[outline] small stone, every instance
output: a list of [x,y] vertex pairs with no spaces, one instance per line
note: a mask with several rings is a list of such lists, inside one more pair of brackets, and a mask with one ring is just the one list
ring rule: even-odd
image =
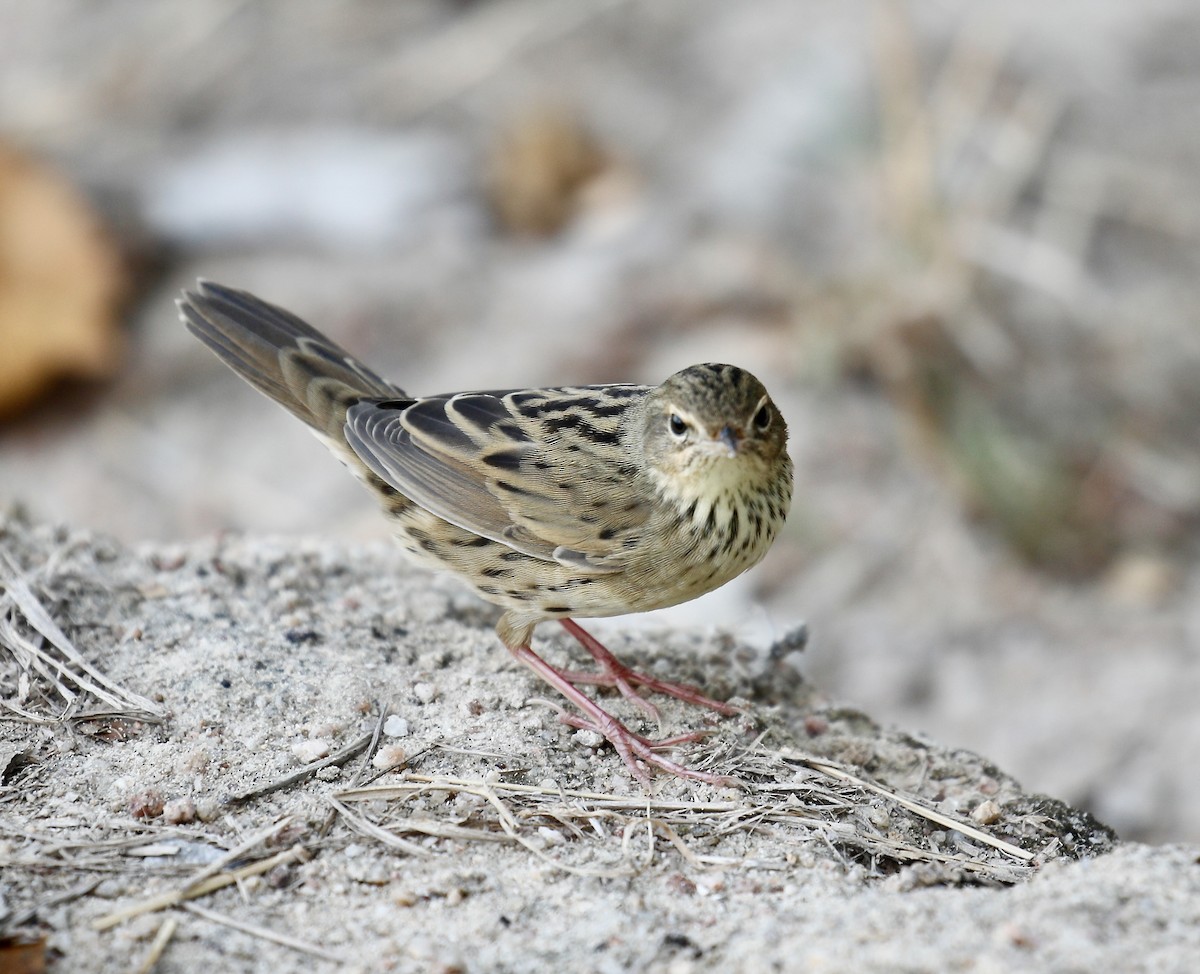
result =
[[185,824],[193,822],[197,816],[197,808],[192,799],[185,797],[168,800],[164,805],[162,811],[162,816],[165,821],[171,824]]
[[436,687],[430,683],[424,682],[419,682],[413,686],[413,693],[417,700],[424,704],[431,703],[438,695]]
[[301,741],[292,746],[292,753],[301,763],[308,764],[328,756],[331,752],[331,746],[329,741],[321,738]]
[[817,715],[809,715],[804,720],[803,724],[806,735],[810,737],[816,737],[825,734],[829,729],[829,723],[824,717]]
[[127,808],[131,816],[138,819],[155,818],[162,814],[164,806],[164,797],[154,789],[147,789],[130,797],[127,803]]
[[409,735],[409,724],[407,720],[393,713],[387,717],[384,723],[383,730],[384,735],[391,737],[403,737]]
[[202,747],[197,747],[189,752],[183,760],[183,767],[185,771],[194,774],[201,774],[208,768],[211,758],[210,754],[206,748]]
[[395,744],[389,744],[379,748],[371,762],[372,766],[378,770],[386,770],[403,766],[407,759],[407,754],[404,748]]
[[587,729],[579,729],[573,736],[574,741],[582,747],[595,748],[599,747],[604,741],[603,735],[596,731]]
[[292,884],[295,878],[295,871],[292,863],[281,863],[269,871],[264,878],[265,884],[272,889],[283,889]]
[[109,878],[101,881],[92,891],[91,895],[98,898],[109,899],[114,899],[124,895],[126,891],[126,887],[122,881],[114,878]]
[[445,899],[446,904],[450,906],[455,906],[461,903],[467,896],[466,891],[459,887],[453,887],[447,893]]
[[357,864],[347,870],[348,874],[353,881],[361,884],[375,886],[386,886],[389,882],[389,873],[387,868],[384,864],[376,862]]
[[995,823],[1002,818],[1002,812],[999,805],[991,799],[987,799],[975,807],[970,813],[970,817],[974,822],[984,825],[990,825]]

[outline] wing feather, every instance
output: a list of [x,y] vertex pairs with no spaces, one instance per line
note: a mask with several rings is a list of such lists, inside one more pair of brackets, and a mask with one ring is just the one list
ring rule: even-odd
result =
[[411,401],[361,400],[347,414],[346,437],[353,450],[375,473],[422,507],[456,525],[530,555],[596,573],[620,570],[629,544],[649,515],[647,492],[638,467],[620,461],[619,443],[630,434],[628,408],[643,394],[642,387],[621,386],[618,396],[609,396],[609,387],[573,387],[435,396]]

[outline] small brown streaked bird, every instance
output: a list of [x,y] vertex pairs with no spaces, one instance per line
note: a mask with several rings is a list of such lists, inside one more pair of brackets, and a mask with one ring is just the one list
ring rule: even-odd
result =
[[[598,732],[610,742],[638,781],[650,784],[646,766],[713,783],[728,783],[722,776],[688,769],[658,751],[702,737],[697,733],[653,741],[629,729],[578,688],[580,684],[614,687],[652,719],[659,713],[638,687],[731,715],[737,711],[690,686],[663,681],[626,667],[573,620],[659,609],[693,599],[733,579],[762,559],[786,519],[792,492],[792,463],[786,451],[787,426],[762,384],[752,374],[729,364],[701,364],[677,372],[657,387],[618,384],[411,396],[366,368],[303,320],[246,292],[204,281],[178,303],[186,327],[244,379],[304,421],[378,498],[400,542],[420,562],[456,573],[484,599],[504,608],[496,632],[511,653],[576,706],[581,714],[563,714],[568,725]],[[530,648],[536,624],[557,619],[598,663],[598,672],[563,671],[550,665]]]

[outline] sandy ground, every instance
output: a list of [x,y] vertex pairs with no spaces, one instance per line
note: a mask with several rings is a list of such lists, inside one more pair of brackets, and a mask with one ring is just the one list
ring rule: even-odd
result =
[[[899,4],[847,3],[697,0],[577,5],[551,0],[271,3],[0,2],[0,138],[52,164],[88,195],[135,266],[124,366],[110,384],[63,392],[0,430],[0,504],[27,507],[39,528],[7,524],[0,543],[87,659],[163,713],[163,722],[2,723],[3,915],[48,935],[65,969],[126,969],[148,951],[162,913],[96,934],[87,922],[183,882],[206,862],[290,812],[293,824],[242,858],[304,848],[312,857],[196,901],[370,966],[406,969],[767,969],[774,960],[833,970],[1177,970],[1195,944],[1200,734],[1200,480],[1194,444],[1200,380],[1199,18],[1189,0]],[[639,796],[611,754],[561,728],[538,686],[496,645],[488,611],[452,586],[406,570],[369,500],[298,424],[238,382],[179,327],[172,302],[199,275],[253,290],[302,314],[412,392],[662,377],[694,361],[737,361],[763,378],[788,419],[799,484],[787,530],[761,567],[715,594],[669,612],[596,624],[620,654],[753,703],[753,721],[724,723],[689,759],[730,763],[757,782],[801,782],[797,808],[776,809],[786,791],[714,796],[664,781],[661,795],[718,802],[721,826],[623,804],[583,821],[546,801],[552,786]],[[854,325],[944,310],[946,284],[914,272],[911,248],[880,215],[880,79],[909,59],[969,165],[930,160],[951,209],[981,202],[952,195],[977,161],[1028,166],[983,248],[963,254],[1036,366],[1013,376],[1052,428],[1153,432],[1152,448],[1128,457],[1176,536],[1129,548],[1101,575],[1071,582],[1030,568],[966,508],[881,387],[848,377],[832,350]],[[487,201],[495,148],[530,109],[573,112],[608,155],[607,168],[559,235],[534,239],[503,231]],[[322,839],[331,794],[348,786],[363,757],[236,808],[219,802],[364,736],[387,716],[413,773],[529,783],[540,793],[502,794],[524,841],[504,839],[499,807],[450,785],[432,793],[347,805]],[[1043,856],[1035,871],[777,754],[787,747],[834,761],[963,816],[991,797],[1004,811],[990,827]],[[324,963],[179,911],[161,968],[287,969]],[[999,105],[1054,120],[1037,140],[1003,113],[975,117],[978,80],[993,65]],[[35,672],[26,688],[7,654],[3,699],[23,699],[43,719],[62,706]],[[1068,807],[1096,817],[1124,840],[1095,859],[1091,825]],[[359,829],[382,823],[429,855],[385,847]],[[160,798],[186,819],[175,826],[133,816]],[[804,622],[808,649],[780,660],[769,652]],[[983,873],[937,863],[943,853],[981,858]],[[414,816],[434,820],[440,839],[398,828]],[[689,727],[696,715],[664,707],[668,727]],[[727,804],[751,801],[775,811],[745,818]],[[771,761],[744,751],[762,731]],[[551,654],[571,650],[547,631]]]
[[[876,5],[792,2],[600,4],[575,17],[553,2],[330,4],[275,16],[248,4],[54,3],[6,5],[0,51],[0,120],[11,141],[45,157],[90,192],[120,239],[159,267],[132,310],[127,364],[112,386],[59,399],[1,434],[0,496],[30,504],[41,517],[105,530],[124,540],[181,541],[227,530],[378,540],[384,529],[358,490],[287,417],[243,388],[177,326],[172,301],[198,275],[253,289],[311,318],[378,369],[418,392],[575,381],[655,381],[692,361],[733,360],[760,374],[788,416],[799,487],[788,530],[763,567],[739,584],[649,624],[702,633],[721,628],[762,647],[804,620],[813,634],[805,674],[873,715],[989,754],[1028,784],[1086,807],[1130,839],[1200,841],[1200,778],[1187,772],[1200,750],[1200,580],[1194,543],[1131,550],[1101,578],[1069,584],[1024,567],[986,526],[975,523],[910,438],[912,431],[878,390],[832,380],[818,352],[862,307],[807,304],[802,297],[832,278],[872,297],[883,274],[898,312],[925,299],[878,225],[876,176],[871,167],[881,22]],[[1051,301],[1018,288],[1012,306],[1046,361],[1044,413],[1127,428],[1179,427],[1178,456],[1146,454],[1146,480],[1169,505],[1196,497],[1192,403],[1200,361],[1194,317],[1196,251],[1187,227],[1200,224],[1195,172],[1200,30],[1190,4],[1013,3],[978,21],[970,4],[909,4],[913,53],[932,80],[956,43],[985,65],[991,53],[1061,115],[1043,163],[1097,159],[1144,180],[1117,182],[1105,204],[1144,221],[1131,229],[1104,217],[1081,270],[1082,288]],[[546,103],[574,110],[618,164],[570,227],[547,242],[497,233],[484,196],[489,155],[505,125]],[[1070,350],[1080,334],[1100,344],[1084,356]],[[1076,374],[1081,361],[1104,363],[1100,377]],[[1107,402],[1135,404],[1103,420]]]
[[[155,970],[656,971],[823,969],[832,971],[1191,970],[1200,944],[1200,849],[1119,843],[1104,826],[1051,798],[1029,794],[983,757],[884,729],[842,706],[799,677],[791,661],[726,640],[620,639],[613,647],[636,665],[696,681],[744,703],[745,716],[710,721],[671,702],[661,708],[667,729],[712,727],[711,738],[680,751],[683,759],[729,772],[746,784],[735,790],[658,777],[652,794],[643,794],[613,753],[558,722],[541,686],[498,646],[486,611],[451,582],[409,570],[390,548],[231,537],[219,542],[126,549],[111,540],[8,518],[0,526],[6,554],[4,615],[9,629],[57,659],[63,638],[126,699],[108,707],[87,696],[66,721],[51,720],[66,704],[47,678],[7,652],[0,661],[6,686],[26,677],[18,704],[33,719],[0,723],[0,901],[9,926],[44,938],[58,970],[127,971],[144,958],[164,923],[177,923]],[[226,850],[242,847],[226,868],[260,872],[167,910],[138,911],[139,904],[187,886]],[[253,792],[364,737],[383,728],[374,749],[263,794]],[[950,817],[949,827],[904,808],[897,794]],[[572,656],[561,634],[547,633],[543,649],[557,659]],[[859,777],[847,784],[818,771],[825,763]],[[35,601],[62,630],[40,641],[33,624],[52,632]]]

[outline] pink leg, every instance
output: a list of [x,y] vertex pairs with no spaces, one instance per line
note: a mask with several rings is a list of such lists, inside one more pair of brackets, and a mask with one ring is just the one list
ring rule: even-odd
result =
[[620,692],[654,719],[658,719],[658,709],[634,690],[633,685],[643,686],[652,691],[668,695],[692,704],[708,708],[730,717],[740,712],[735,707],[709,698],[694,686],[664,681],[635,671],[621,663],[606,647],[571,619],[560,619],[560,623],[592,656],[602,669],[601,673],[562,672],[563,676],[571,682],[616,687]]
[[656,753],[656,748],[687,739],[690,735],[664,742],[652,742],[630,731],[623,725],[577,688],[556,669],[544,661],[528,646],[508,647],[514,656],[560,693],[584,714],[583,718],[568,718],[566,723],[601,733],[613,746],[633,775],[644,787],[649,788],[651,780],[647,771],[636,762],[638,758],[647,764],[678,776],[720,785],[737,785],[736,781],[726,776],[691,770]]

